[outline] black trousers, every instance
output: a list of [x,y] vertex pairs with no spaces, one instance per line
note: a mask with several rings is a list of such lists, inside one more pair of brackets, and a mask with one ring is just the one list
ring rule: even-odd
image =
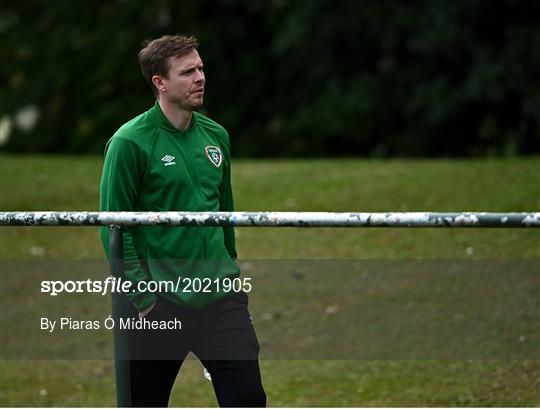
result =
[[178,372],[187,354],[191,351],[198,357],[210,374],[218,402],[221,407],[266,407],[266,396],[262,385],[258,360],[259,346],[248,310],[248,296],[244,293],[236,293],[201,310],[186,309],[159,296],[155,306],[145,318],[150,322],[171,322],[175,319],[181,322],[181,329],[133,329],[128,332],[129,345],[131,388],[131,401],[133,406],[146,407],[163,407],[168,405],[169,397]]

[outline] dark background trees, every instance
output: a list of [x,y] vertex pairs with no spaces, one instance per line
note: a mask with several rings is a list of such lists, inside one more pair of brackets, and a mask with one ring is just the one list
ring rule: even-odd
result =
[[528,154],[540,152],[540,2],[509,0],[502,1],[470,0],[450,1],[430,0],[407,2],[388,1],[258,0],[180,1],[44,2],[33,0],[13,4],[0,10],[1,79],[0,110],[3,150],[22,152],[102,152],[106,140],[125,121],[148,108],[154,100],[138,69],[137,53],[143,40],[167,33],[186,33],[198,36],[207,76],[206,113],[229,129],[235,156],[303,157],[310,156],[463,156],[501,154]]

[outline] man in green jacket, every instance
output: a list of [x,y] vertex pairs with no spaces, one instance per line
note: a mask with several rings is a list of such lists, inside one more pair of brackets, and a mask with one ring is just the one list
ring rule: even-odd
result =
[[[126,294],[138,319],[150,322],[181,320],[181,330],[133,330],[129,334],[132,402],[134,406],[166,406],[174,381],[182,363],[189,351],[197,355],[209,372],[220,406],[265,406],[266,398],[261,382],[258,360],[259,347],[247,307],[248,299],[245,291],[235,292],[230,284],[232,280],[240,280],[236,259],[235,239],[233,227],[137,227],[123,228],[124,278],[132,283],[132,291]],[[107,143],[105,160],[100,188],[100,210],[105,211],[233,211],[228,133],[223,127],[195,110],[203,106],[205,78],[196,38],[176,35],[163,37],[147,42],[139,54],[142,73],[157,98],[155,105],[147,111],[124,124]],[[159,292],[148,291],[149,282],[174,284],[161,287]],[[102,228],[101,236],[104,247],[108,253],[108,229]]]

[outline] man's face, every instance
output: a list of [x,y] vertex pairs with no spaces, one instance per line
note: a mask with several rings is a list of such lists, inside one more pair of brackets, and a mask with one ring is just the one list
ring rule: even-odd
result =
[[173,57],[169,59],[169,70],[167,78],[161,77],[163,88],[160,93],[160,97],[165,98],[179,107],[186,110],[193,110],[201,107],[204,101],[204,96],[205,76],[203,70],[203,64],[198,52],[194,49],[189,54],[179,57]]

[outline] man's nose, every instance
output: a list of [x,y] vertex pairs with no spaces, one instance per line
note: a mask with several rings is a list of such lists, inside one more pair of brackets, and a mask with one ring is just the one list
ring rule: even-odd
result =
[[198,74],[195,80],[195,81],[201,83],[199,82],[204,82],[205,78],[204,72],[202,71],[197,71]]

